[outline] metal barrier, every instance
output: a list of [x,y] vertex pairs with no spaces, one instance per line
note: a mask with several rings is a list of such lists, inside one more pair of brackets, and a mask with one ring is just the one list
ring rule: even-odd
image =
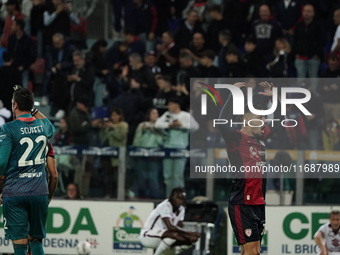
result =
[[[124,200],[125,196],[126,161],[126,157],[133,157],[174,158],[207,158],[207,165],[213,165],[216,158],[217,159],[227,159],[227,154],[225,149],[216,149],[212,148],[205,150],[170,149],[168,148],[144,148],[129,146],[131,147],[106,147],[84,146],[62,146],[64,147],[55,146],[54,149],[56,155],[83,155],[106,156],[116,157],[120,159],[120,163],[118,173],[118,200]],[[312,160],[336,162],[340,162],[340,152],[326,151],[309,151],[288,150],[285,152],[289,153],[297,165],[304,165],[307,160]],[[303,205],[304,183],[303,174],[305,173],[297,171],[298,174],[296,184],[296,205]],[[206,182],[206,196],[212,201],[214,197],[214,180],[213,175],[207,175]],[[273,160],[276,153],[280,150],[266,150],[266,160]]]

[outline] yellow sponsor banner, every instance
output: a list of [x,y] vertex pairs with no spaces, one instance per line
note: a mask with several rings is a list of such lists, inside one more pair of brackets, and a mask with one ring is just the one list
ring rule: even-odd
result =
[[330,151],[318,151],[309,150],[305,151],[305,160],[312,160],[329,161],[336,161],[340,162],[340,152]]
[[[215,149],[215,158],[218,159],[227,159],[228,157],[226,149]],[[279,150],[266,150],[266,160],[273,160],[277,152],[281,151]],[[296,150],[285,150],[292,158],[292,160],[297,160],[298,151]]]

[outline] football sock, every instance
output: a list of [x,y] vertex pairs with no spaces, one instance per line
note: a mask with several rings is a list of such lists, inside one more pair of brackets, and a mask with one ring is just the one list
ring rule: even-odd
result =
[[13,244],[14,250],[14,255],[27,255],[27,244]]
[[162,240],[157,248],[155,252],[155,255],[159,255],[163,253],[162,252],[169,248],[170,246],[176,242],[176,239],[166,238]]
[[42,241],[43,240],[34,240],[29,242],[32,253],[32,255],[45,255],[43,248]]

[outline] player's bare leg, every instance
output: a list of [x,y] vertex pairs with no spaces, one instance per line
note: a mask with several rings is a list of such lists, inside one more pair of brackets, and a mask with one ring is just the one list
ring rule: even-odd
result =
[[42,239],[38,238],[36,238],[28,236],[29,243],[30,249],[32,253],[32,255],[45,255],[42,244]]
[[169,231],[167,231],[163,233],[161,242],[157,248],[155,252],[155,255],[159,255],[160,254],[167,249],[176,245],[177,244],[189,244],[189,246],[192,242],[190,238],[190,234],[185,235],[177,233],[178,232]]
[[27,249],[28,239],[26,238],[24,239],[20,239],[11,241],[13,242],[14,251],[14,255],[27,255]]
[[[244,248],[244,255],[260,255],[260,241],[255,241],[253,242],[245,243],[245,244],[241,246]],[[242,253],[242,247],[241,249],[241,255]]]
[[241,245],[241,255],[245,255],[245,250],[243,245]]

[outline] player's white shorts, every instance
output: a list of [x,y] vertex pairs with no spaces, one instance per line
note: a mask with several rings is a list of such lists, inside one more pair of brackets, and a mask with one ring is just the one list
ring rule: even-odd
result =
[[151,248],[156,249],[159,245],[162,239],[161,239],[163,234],[168,230],[166,229],[151,229],[153,230],[148,230],[144,232],[144,233],[141,237],[141,241],[142,245],[148,248]]

